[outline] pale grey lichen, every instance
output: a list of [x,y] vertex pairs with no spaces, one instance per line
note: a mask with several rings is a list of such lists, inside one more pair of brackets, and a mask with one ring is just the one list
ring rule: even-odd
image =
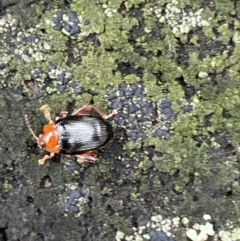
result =
[[103,6],[102,6],[104,10],[104,14],[106,14],[106,16],[110,18],[114,16],[117,12],[117,9],[110,8],[107,4],[103,4]]
[[232,41],[236,44],[240,43],[240,33],[238,32],[236,32],[233,34]]
[[185,34],[189,33],[193,28],[200,27],[209,26],[209,21],[212,19],[204,19],[203,17],[203,13],[204,9],[202,8],[201,8],[195,12],[191,11],[187,11],[183,8],[178,7],[178,1],[176,0],[171,0],[173,1],[165,5],[165,7],[160,7],[157,5],[152,8],[153,11],[159,20],[160,23],[165,23],[170,26],[174,35]]

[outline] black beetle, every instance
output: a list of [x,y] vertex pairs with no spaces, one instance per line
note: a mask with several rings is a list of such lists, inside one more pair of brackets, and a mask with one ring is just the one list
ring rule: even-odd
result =
[[[96,150],[103,146],[112,138],[113,134],[112,127],[107,120],[109,118],[117,114],[117,110],[113,110],[110,114],[106,115],[99,109],[92,105],[85,105],[81,108],[75,111],[68,117],[66,111],[61,112],[61,117],[57,117],[55,122],[51,120],[50,109],[49,105],[43,105],[40,109],[44,114],[45,118],[49,121],[49,124],[45,125],[41,134],[37,137],[30,126],[26,115],[25,116],[28,128],[36,140],[39,147],[45,149],[51,153],[38,161],[39,165],[43,165],[45,161],[53,157],[57,153],[61,153],[77,157],[77,161],[81,163],[86,161],[91,162],[95,162],[97,159],[97,155]],[[92,115],[90,114],[93,109],[99,115]]]

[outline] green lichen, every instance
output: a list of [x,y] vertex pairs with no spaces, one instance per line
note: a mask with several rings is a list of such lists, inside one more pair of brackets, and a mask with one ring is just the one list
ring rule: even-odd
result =
[[[121,149],[115,156],[111,154],[107,157],[101,157],[99,163],[80,166],[76,173],[65,174],[62,169],[62,164],[51,162],[40,168],[36,165],[40,155],[24,149],[21,153],[28,154],[28,159],[14,153],[11,149],[11,159],[6,159],[5,164],[10,166],[13,160],[21,159],[20,165],[31,181],[28,191],[32,196],[36,195],[36,205],[45,213],[51,213],[57,195],[62,195],[57,202],[62,211],[68,194],[63,183],[68,182],[79,181],[79,173],[85,178],[83,182],[90,188],[93,194],[92,209],[85,207],[84,215],[90,213],[97,224],[102,222],[102,217],[106,217],[102,233],[109,233],[111,238],[115,235],[113,228],[131,234],[131,215],[125,216],[126,201],[129,205],[144,207],[144,201],[152,198],[151,202],[165,208],[158,209],[153,205],[147,209],[170,215],[169,210],[180,215],[193,215],[193,211],[200,209],[199,216],[204,212],[212,213],[218,220],[223,213],[220,208],[224,204],[224,219],[238,220],[239,215],[235,215],[239,201],[239,172],[236,166],[237,158],[232,149],[239,151],[240,132],[239,127],[240,105],[239,90],[240,78],[239,73],[240,45],[236,40],[234,45],[230,44],[240,24],[234,17],[234,3],[215,2],[216,10],[206,9],[204,19],[208,16],[210,25],[181,36],[174,36],[170,27],[159,22],[151,8],[155,5],[164,7],[167,1],[145,3],[145,1],[89,1],[71,1],[70,8],[81,16],[82,35],[77,39],[71,40],[60,32],[53,30],[49,23],[58,6],[44,13],[40,24],[37,17],[32,20],[38,26],[32,33],[36,30],[41,36],[41,40],[49,44],[51,50],[44,52],[44,61],[26,63],[21,60],[8,58],[9,65],[3,77],[10,76],[13,70],[17,73],[11,78],[0,81],[12,86],[31,92],[25,85],[24,81],[31,79],[31,70],[41,68],[45,72],[37,88],[46,90],[46,96],[40,100],[25,105],[32,117],[33,126],[40,130],[42,122],[46,121],[41,113],[36,111],[43,104],[50,104],[53,117],[72,104],[79,107],[93,100],[96,105],[107,111],[109,103],[106,99],[106,86],[113,85],[116,90],[121,82],[132,83],[143,82],[147,91],[147,99],[153,101],[156,106],[161,99],[167,98],[171,101],[173,110],[178,115],[172,121],[172,136],[169,140],[152,137],[152,133],[163,123],[153,120],[153,126],[147,129],[148,140],[127,141],[125,137],[121,139]],[[73,80],[86,91],[80,95],[75,95],[69,86],[64,94],[59,94],[56,89],[58,81],[54,80],[52,86],[45,87],[44,80],[49,69],[48,64],[51,62],[73,74]],[[47,173],[51,173],[55,188],[48,193],[43,191],[39,193],[39,181]],[[134,73],[126,75],[117,70],[119,63],[130,63],[134,68],[142,70],[143,78]],[[200,1],[181,0],[178,7],[192,6],[192,10],[198,10]],[[186,104],[189,100],[195,103],[191,113],[183,113],[179,100]],[[121,11],[113,12],[112,18],[105,13],[106,8],[119,9],[123,3],[126,8]],[[222,193],[232,188],[234,193],[231,201]],[[74,55],[76,62],[68,64],[68,50]],[[225,152],[223,142],[232,147],[229,154]],[[189,87],[194,90],[192,96],[187,98],[186,91]],[[148,154],[148,147],[154,148],[154,155],[150,158]],[[11,190],[11,185],[6,181],[3,191]],[[16,129],[12,119],[10,132],[14,134]],[[99,45],[88,39],[89,35],[94,36]],[[160,180],[159,175],[166,175],[166,183]],[[27,139],[31,144],[34,140],[25,133]],[[141,49],[144,54],[138,55],[136,47]],[[130,14],[132,10],[138,11],[138,15]],[[69,161],[61,156],[61,163]],[[121,175],[126,168],[127,177]],[[89,20],[89,24],[85,25],[83,20]],[[44,29],[45,33],[40,34],[39,29]],[[196,196],[199,201],[192,201]],[[237,204],[232,207],[232,200]],[[218,138],[226,138],[222,142]],[[129,129],[121,131],[128,133]],[[1,105],[6,109],[2,100]],[[41,12],[39,7],[36,12]],[[22,143],[18,143],[21,149]],[[5,134],[4,129],[0,131]]]

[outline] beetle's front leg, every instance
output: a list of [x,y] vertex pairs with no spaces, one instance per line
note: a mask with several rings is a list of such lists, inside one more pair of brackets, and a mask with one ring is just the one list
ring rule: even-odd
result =
[[68,114],[68,112],[66,111],[61,111],[60,115],[55,117],[55,121],[60,120],[58,119],[65,118]]
[[49,105],[45,104],[47,105],[43,105],[40,109],[43,113],[46,119],[50,122],[52,122],[51,118],[50,109]]
[[38,160],[38,165],[44,165],[46,160],[51,159],[53,156],[54,158],[55,153],[50,153],[49,155],[45,155],[42,159]]
[[80,164],[82,164],[84,162],[95,162],[99,159],[97,159],[97,155],[95,151],[90,151],[80,154],[74,156],[77,158],[77,162]]

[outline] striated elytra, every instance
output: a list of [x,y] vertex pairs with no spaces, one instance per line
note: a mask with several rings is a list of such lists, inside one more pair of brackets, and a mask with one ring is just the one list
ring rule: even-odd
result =
[[56,129],[59,134],[60,138],[59,142],[60,152],[64,154],[68,154],[72,155],[87,151],[99,149],[106,144],[112,138],[113,134],[112,126],[106,121],[98,116],[89,115],[83,116],[68,116],[62,119],[56,120]]

